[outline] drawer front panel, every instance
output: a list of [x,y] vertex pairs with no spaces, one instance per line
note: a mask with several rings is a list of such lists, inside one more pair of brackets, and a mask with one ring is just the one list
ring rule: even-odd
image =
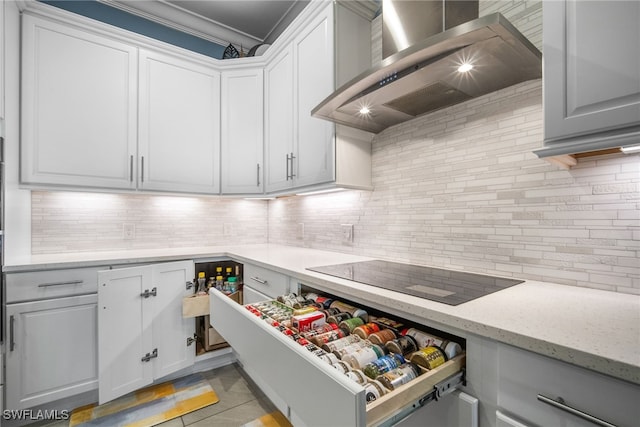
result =
[[[367,405],[364,390],[360,385],[352,381],[249,311],[243,306],[231,303],[219,291],[210,291],[211,323],[232,347],[239,360],[250,375],[272,400],[287,403],[294,425],[347,425],[356,427],[383,423],[433,390],[435,385],[460,371],[464,366],[465,354],[460,355],[403,386]],[[329,410],[319,410],[319,405]],[[288,412],[279,406],[283,414]]]
[[364,425],[364,416],[365,398],[364,389],[284,335],[280,333],[242,306],[234,303],[221,293],[213,290],[210,293],[211,323],[232,347],[242,365],[250,372],[254,374],[264,383],[270,386],[283,401],[287,403],[303,424],[309,426],[327,423],[326,419],[322,420],[320,408],[331,408],[327,413],[341,425],[359,426]]
[[7,287],[6,294],[8,303],[33,300],[44,299],[95,293],[97,292],[97,272],[105,267],[95,267],[93,268],[85,268],[62,270],[56,270],[20,273],[10,273],[6,275],[6,283]]
[[615,425],[624,426],[634,425],[640,417],[640,386],[629,383],[543,356],[505,345],[500,345],[498,352],[499,379],[498,388],[498,405],[507,414],[513,414],[518,420],[535,425],[560,425],[568,427],[586,426],[591,427],[596,425],[584,419],[538,400],[538,394],[556,400],[562,399],[569,406]]
[[244,283],[248,286],[272,298],[288,293],[288,285],[289,279],[286,275],[270,270],[250,264],[244,264]]

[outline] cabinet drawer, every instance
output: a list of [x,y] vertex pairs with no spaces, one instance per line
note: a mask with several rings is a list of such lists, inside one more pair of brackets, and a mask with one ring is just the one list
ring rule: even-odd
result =
[[244,283],[248,286],[272,298],[288,293],[288,285],[289,279],[286,275],[270,270],[250,264],[244,264]]
[[506,415],[511,414],[518,420],[522,420],[524,424],[549,426],[553,425],[570,427],[585,426],[591,427],[595,425],[579,416],[572,414],[543,402],[538,399],[539,395],[556,400],[563,400],[566,405],[610,423],[619,426],[634,426],[640,418],[640,386],[610,377],[537,354],[506,345],[500,345],[498,349],[498,406]]
[[7,303],[32,300],[53,298],[93,293],[97,293],[97,272],[104,267],[94,267],[92,268],[84,268],[61,270],[55,270],[20,273],[10,273],[6,275],[6,291]]
[[[243,306],[235,304],[218,291],[210,291],[211,323],[232,347],[244,369],[272,400],[287,403],[293,425],[347,425],[354,426],[377,425],[432,391],[436,384],[457,373],[464,367],[465,355],[460,355],[367,405],[364,388],[318,358],[310,352],[254,315]],[[328,411],[319,410],[319,405]],[[268,395],[272,391],[276,396]]]

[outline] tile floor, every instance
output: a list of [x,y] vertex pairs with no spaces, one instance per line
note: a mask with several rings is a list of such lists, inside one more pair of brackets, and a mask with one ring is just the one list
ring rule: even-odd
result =
[[[237,427],[276,410],[273,405],[237,364],[233,364],[213,370],[202,373],[208,379],[212,387],[220,399],[218,403],[214,404],[159,425],[161,427],[203,427],[207,426],[224,427]],[[67,427],[68,421],[45,424],[47,427]]]

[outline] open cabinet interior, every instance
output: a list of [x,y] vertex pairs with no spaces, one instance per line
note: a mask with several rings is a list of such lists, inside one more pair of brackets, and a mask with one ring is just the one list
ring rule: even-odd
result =
[[[441,405],[458,405],[458,399],[446,396],[464,384],[466,339],[358,303],[308,286],[298,285],[296,292],[259,302],[243,305],[234,304],[220,292],[211,291],[211,323],[233,348],[240,364],[277,407],[295,425],[319,425],[328,422],[326,415],[337,425],[392,425],[431,402]],[[374,337],[378,340],[385,334],[375,334],[384,330],[392,330],[394,339],[376,345],[375,355],[364,356]],[[357,326],[347,334],[348,323],[330,326],[336,314],[346,312],[352,309],[351,318]],[[362,348],[351,353],[340,352],[346,347],[331,346],[353,338]],[[472,412],[468,419],[477,421],[477,399],[463,410]],[[317,410],[317,398],[322,398],[323,407],[331,408],[329,415]],[[393,343],[405,338],[404,342],[415,342],[416,349]],[[367,326],[378,330],[367,335]],[[435,425],[444,425],[440,418]]]

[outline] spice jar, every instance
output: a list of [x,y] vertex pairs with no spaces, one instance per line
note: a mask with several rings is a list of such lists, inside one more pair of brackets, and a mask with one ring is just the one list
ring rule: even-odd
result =
[[374,379],[382,374],[398,367],[406,362],[403,356],[396,354],[389,354],[391,355],[384,356],[370,362],[362,369],[363,371],[369,378]]

